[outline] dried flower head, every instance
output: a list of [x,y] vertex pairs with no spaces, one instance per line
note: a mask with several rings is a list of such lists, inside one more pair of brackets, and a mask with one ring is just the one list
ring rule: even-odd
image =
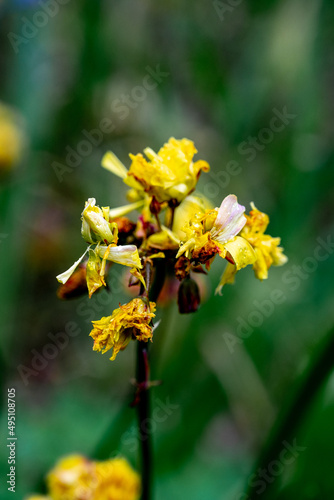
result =
[[115,359],[119,351],[124,349],[133,338],[142,341],[147,341],[152,339],[152,329],[151,321],[155,316],[156,303],[152,302],[148,303],[140,298],[135,298],[126,304],[113,311],[112,316],[104,317],[100,320],[92,322],[94,327],[90,334],[94,341],[93,349],[104,353],[113,348],[111,360]]

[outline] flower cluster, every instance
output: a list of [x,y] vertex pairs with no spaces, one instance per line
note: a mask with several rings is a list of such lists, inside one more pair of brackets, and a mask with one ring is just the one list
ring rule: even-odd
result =
[[[115,359],[119,351],[124,349],[132,339],[146,342],[152,339],[154,311],[157,305],[149,300],[151,283],[154,276],[155,263],[163,262],[168,276],[172,274],[181,282],[178,291],[178,305],[181,313],[196,312],[200,303],[199,289],[193,276],[197,273],[207,273],[216,255],[227,261],[227,265],[216,290],[219,294],[225,284],[233,283],[237,272],[249,265],[253,267],[256,277],[261,280],[267,279],[269,267],[284,264],[287,260],[280,245],[280,238],[273,238],[265,232],[269,222],[268,216],[256,209],[253,204],[249,215],[245,214],[245,207],[239,204],[236,196],[232,194],[225,197],[218,208],[214,208],[207,199],[194,191],[201,173],[209,172],[209,166],[204,160],[192,161],[197,151],[192,141],[185,139],[177,140],[173,137],[156,153],[148,147],[144,151],[146,158],[141,154],[130,155],[131,164],[128,170],[113,153],[107,152],[102,161],[102,166],[122,179],[129,189],[127,195],[129,203],[118,208],[98,207],[94,198],[88,199],[83,210],[81,233],[88,246],[85,252],[69,270],[57,277],[62,284],[58,292],[59,297],[68,298],[87,290],[90,297],[102,287],[107,285],[107,274],[113,262],[130,268],[129,286],[140,285],[139,297],[113,311],[111,315],[93,322],[93,329],[90,335],[94,340],[94,350],[105,352],[113,348],[111,360]],[[136,210],[140,213],[133,221],[126,215]]]
[[107,499],[138,500],[140,493],[141,485],[139,476],[132,468],[124,458],[116,458],[101,462],[93,462],[80,455],[73,455],[61,459],[47,477],[48,492],[47,496],[31,496],[26,500],[103,500]]

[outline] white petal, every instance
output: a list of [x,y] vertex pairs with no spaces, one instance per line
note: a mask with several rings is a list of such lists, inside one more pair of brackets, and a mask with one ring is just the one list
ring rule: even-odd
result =
[[236,195],[228,195],[223,201],[219,209],[218,214],[211,232],[212,238],[222,244],[234,238],[243,228],[247,220],[244,215],[245,207],[239,204],[238,204]]
[[104,156],[102,160],[102,167],[103,167],[119,177],[123,179],[127,176],[128,172],[127,168],[124,165],[116,156],[115,154],[111,152],[107,152]]
[[65,284],[73,273],[77,267],[83,259],[90,248],[90,246],[89,246],[84,253],[68,270],[61,274],[56,277],[56,278],[60,283]]

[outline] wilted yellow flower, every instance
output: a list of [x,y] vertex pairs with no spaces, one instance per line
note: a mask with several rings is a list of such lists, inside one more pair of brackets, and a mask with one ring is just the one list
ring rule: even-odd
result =
[[104,353],[109,350],[113,349],[111,360],[115,359],[119,351],[125,349],[131,339],[137,339],[143,341],[147,341],[152,339],[152,331],[153,329],[150,323],[155,316],[156,303],[152,302],[147,303],[140,298],[135,298],[126,304],[113,311],[112,316],[104,317],[100,320],[92,322],[94,327],[90,334],[94,341],[93,349]]
[[[64,285],[74,272],[89,251],[89,259],[87,265],[87,285],[90,297],[98,289],[105,284],[104,273],[105,275],[106,261],[117,263],[137,269],[142,268],[137,247],[134,245],[117,245],[118,239],[118,227],[116,222],[109,222],[109,207],[99,208],[94,198],[90,198],[86,203],[82,216],[82,226],[81,231],[84,238],[90,245],[79,259],[65,272],[57,276],[57,280]],[[90,247],[96,243],[94,250]]]
[[94,500],[94,493],[97,483],[97,476],[94,463],[82,456],[78,455],[74,455],[61,459],[51,471],[47,477],[47,482],[49,493],[53,500]]
[[147,161],[142,154],[130,155],[132,162],[129,171],[126,168],[112,153],[107,153],[103,159],[102,165],[109,170],[123,179],[126,184],[139,192],[144,191],[155,198],[160,203],[172,200],[178,204],[189,194],[195,189],[199,177],[202,170],[208,172],[210,167],[207,162],[200,160],[193,163],[193,157],[197,152],[193,142],[187,139],[176,140],[173,136],[156,154],[151,148],[146,148],[144,152],[148,159]]
[[109,207],[103,207],[102,209],[97,206],[95,198],[89,198],[82,213],[82,225],[81,232],[83,237],[87,243],[95,243],[102,242],[106,244],[117,244],[117,224],[113,223],[109,223]]
[[64,458],[57,463],[55,467],[49,474],[47,478],[48,491],[51,497],[30,497],[30,500],[46,500],[50,498],[53,500],[138,500],[140,494],[141,484],[140,477],[132,468],[124,458],[116,458],[108,460],[104,462],[93,462],[82,456],[78,455],[72,455]]
[[246,218],[244,215],[245,208],[238,204],[236,196],[229,194],[223,201],[219,209],[209,210],[204,213],[196,214],[186,225],[183,230],[186,235],[177,254],[177,258],[184,254],[188,258],[203,263],[210,263],[217,253],[223,258],[235,264],[236,268],[240,269],[250,264],[254,263],[256,257],[253,249],[249,242],[242,237],[238,235],[246,223]]
[[98,482],[94,496],[94,500],[136,500],[140,497],[141,484],[140,477],[132,468],[124,458],[117,458],[102,462],[96,462],[96,471]]
[[[288,260],[287,256],[283,254],[283,248],[279,246],[281,239],[278,237],[274,238],[269,235],[264,234],[269,223],[269,219],[268,215],[260,211],[251,203],[252,209],[249,215],[246,216],[247,221],[240,234],[240,236],[247,240],[251,244],[254,249],[256,258],[253,267],[256,278],[263,280],[268,278],[268,270],[272,265],[279,266],[285,264]],[[217,289],[218,293],[224,285],[230,283],[234,283],[235,275],[238,270],[233,264],[228,264]]]
[[23,150],[25,140],[20,116],[15,113],[11,108],[1,103],[0,104],[0,170],[8,170],[19,161]]

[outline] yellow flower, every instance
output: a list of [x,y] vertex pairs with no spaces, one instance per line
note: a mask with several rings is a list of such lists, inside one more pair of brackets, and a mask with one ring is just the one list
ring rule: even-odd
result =
[[[246,216],[247,222],[239,235],[249,242],[254,249],[256,258],[253,267],[256,278],[263,280],[268,278],[268,270],[272,265],[279,266],[283,265],[289,260],[283,253],[283,248],[279,247],[281,239],[277,237],[273,239],[270,235],[264,234],[269,223],[269,219],[268,215],[260,211],[251,203],[252,209],[249,215]],[[234,264],[228,264],[222,277],[216,292],[219,292],[225,284],[233,284],[235,279],[235,275],[238,270]]]
[[[82,456],[78,455],[73,455],[60,460],[53,470],[49,474],[47,478],[48,488],[51,500],[138,500],[140,494],[141,484],[140,477],[132,468],[124,458],[116,458],[108,460],[104,462],[93,462]],[[46,499],[50,497],[36,497],[36,500],[41,499]],[[35,496],[29,499],[34,500]]]
[[187,139],[176,140],[173,136],[156,154],[151,148],[146,148],[144,152],[148,159],[147,161],[142,154],[130,155],[132,162],[129,171],[126,168],[112,153],[107,153],[103,159],[102,165],[109,170],[123,179],[127,185],[139,192],[144,191],[155,198],[160,203],[172,200],[178,204],[195,189],[199,177],[202,170],[208,172],[210,167],[207,162],[200,160],[194,163],[192,158],[197,152],[193,142]]
[[223,200],[219,209],[218,208],[197,214],[191,219],[183,229],[186,236],[183,241],[178,253],[177,258],[184,254],[188,258],[203,263],[209,264],[217,253],[223,258],[235,264],[236,268],[240,269],[250,264],[254,263],[256,257],[253,249],[249,242],[242,237],[238,235],[246,223],[246,218],[244,215],[245,208],[238,204],[236,196],[230,195]]
[[287,256],[283,254],[283,248],[279,246],[281,241],[279,237],[274,238],[269,235],[264,234],[269,223],[269,216],[259,210],[251,203],[252,209],[250,213],[247,217],[247,221],[242,231],[241,235],[249,241],[255,250],[256,256],[256,260],[253,267],[255,275],[258,279],[263,280],[268,278],[268,270],[272,265],[279,266],[284,265],[288,260]]
[[141,484],[140,477],[130,466],[124,458],[117,458],[104,462],[96,462],[96,472],[98,480],[98,484],[94,496],[94,500],[103,500],[107,499],[114,500],[136,500],[140,497]]
[[135,298],[128,303],[113,311],[112,316],[104,317],[100,320],[92,322],[94,327],[90,334],[94,341],[93,349],[104,353],[109,350],[113,349],[111,360],[115,359],[119,351],[125,349],[131,339],[137,339],[143,341],[147,341],[152,339],[152,331],[153,329],[150,323],[155,316],[156,303],[150,301],[149,305],[140,298]]
[[82,456],[78,455],[72,455],[74,456],[69,456],[59,461],[47,477],[47,484],[50,495],[53,500],[94,500],[94,489],[96,488],[97,478],[94,463]]

